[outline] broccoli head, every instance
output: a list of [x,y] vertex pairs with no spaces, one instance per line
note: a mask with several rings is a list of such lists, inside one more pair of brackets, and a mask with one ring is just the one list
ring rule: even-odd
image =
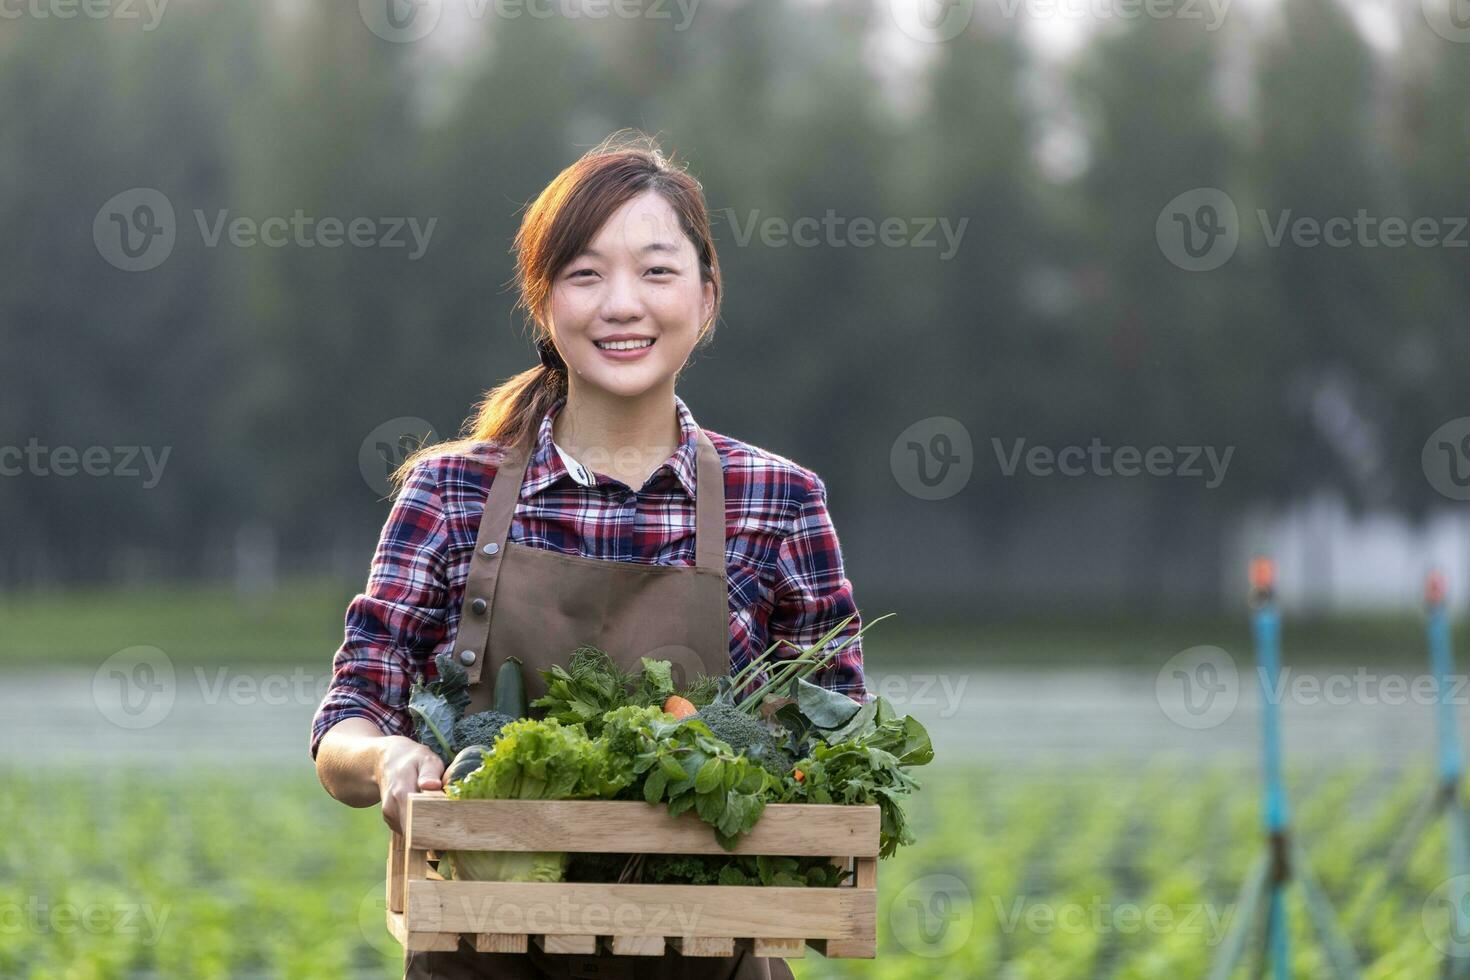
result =
[[738,752],[742,752],[771,773],[781,775],[789,771],[795,760],[781,747],[779,739],[769,727],[727,702],[717,701],[704,707],[692,717],[704,722],[716,736]]
[[470,745],[493,746],[496,737],[502,728],[517,719],[496,711],[485,711],[462,717],[454,724],[452,741],[456,751]]

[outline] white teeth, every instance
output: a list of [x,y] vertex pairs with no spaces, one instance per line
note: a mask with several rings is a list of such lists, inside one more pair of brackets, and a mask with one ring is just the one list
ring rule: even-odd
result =
[[599,348],[607,350],[631,350],[650,346],[654,343],[652,339],[644,339],[640,340],[626,340],[599,342],[595,342]]

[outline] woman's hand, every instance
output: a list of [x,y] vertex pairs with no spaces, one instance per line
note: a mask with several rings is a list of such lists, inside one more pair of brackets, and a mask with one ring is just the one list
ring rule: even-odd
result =
[[372,722],[362,717],[353,716],[344,719],[330,729],[321,740],[316,758],[318,775],[323,785],[334,798],[353,807],[367,807],[381,803],[384,821],[396,832],[401,832],[406,809],[406,796],[412,792],[441,790],[445,766],[441,759],[428,747],[402,735],[387,735]]
[[394,832],[402,833],[407,804],[407,797],[409,793],[441,790],[445,765],[441,758],[427,746],[404,736],[385,736],[379,740],[379,755],[374,775],[379,791],[383,819]]

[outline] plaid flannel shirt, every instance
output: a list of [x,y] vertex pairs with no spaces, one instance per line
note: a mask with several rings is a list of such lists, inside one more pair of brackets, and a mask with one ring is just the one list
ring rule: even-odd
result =
[[[385,522],[371,564],[366,587],[347,607],[344,641],[333,657],[333,681],[314,717],[309,744],[314,759],[322,736],[345,717],[366,717],[387,734],[411,734],[413,726],[405,707],[413,677],[435,677],[434,655],[453,649],[466,579],[484,505],[500,456],[498,447],[483,441],[467,451],[425,459],[412,469]],[[780,638],[807,648],[851,614],[855,619],[829,643],[829,649],[855,634],[861,626],[828,510],[825,485],[816,474],[783,457],[706,429],[720,458],[725,484],[727,532],[726,549],[731,670],[738,670]],[[509,541],[597,559],[668,565],[694,565],[696,425],[684,401],[675,396],[682,441],[639,492],[604,474],[578,473],[595,481],[584,486],[568,469],[552,437],[552,420],[566,399],[557,401],[542,419],[509,531]],[[816,680],[830,688],[866,701],[860,640],[854,640]]]

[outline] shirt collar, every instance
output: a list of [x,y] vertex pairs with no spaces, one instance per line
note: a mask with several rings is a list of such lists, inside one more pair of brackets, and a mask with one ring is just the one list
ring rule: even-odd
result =
[[[540,421],[535,443],[522,487],[522,495],[529,497],[554,484],[562,478],[575,481],[568,471],[559,448],[552,439],[553,420],[566,402],[565,395],[552,404]],[[695,478],[699,429],[688,407],[679,395],[674,396],[680,431],[680,441],[674,452],[659,468],[670,470],[692,501],[695,497]]]

